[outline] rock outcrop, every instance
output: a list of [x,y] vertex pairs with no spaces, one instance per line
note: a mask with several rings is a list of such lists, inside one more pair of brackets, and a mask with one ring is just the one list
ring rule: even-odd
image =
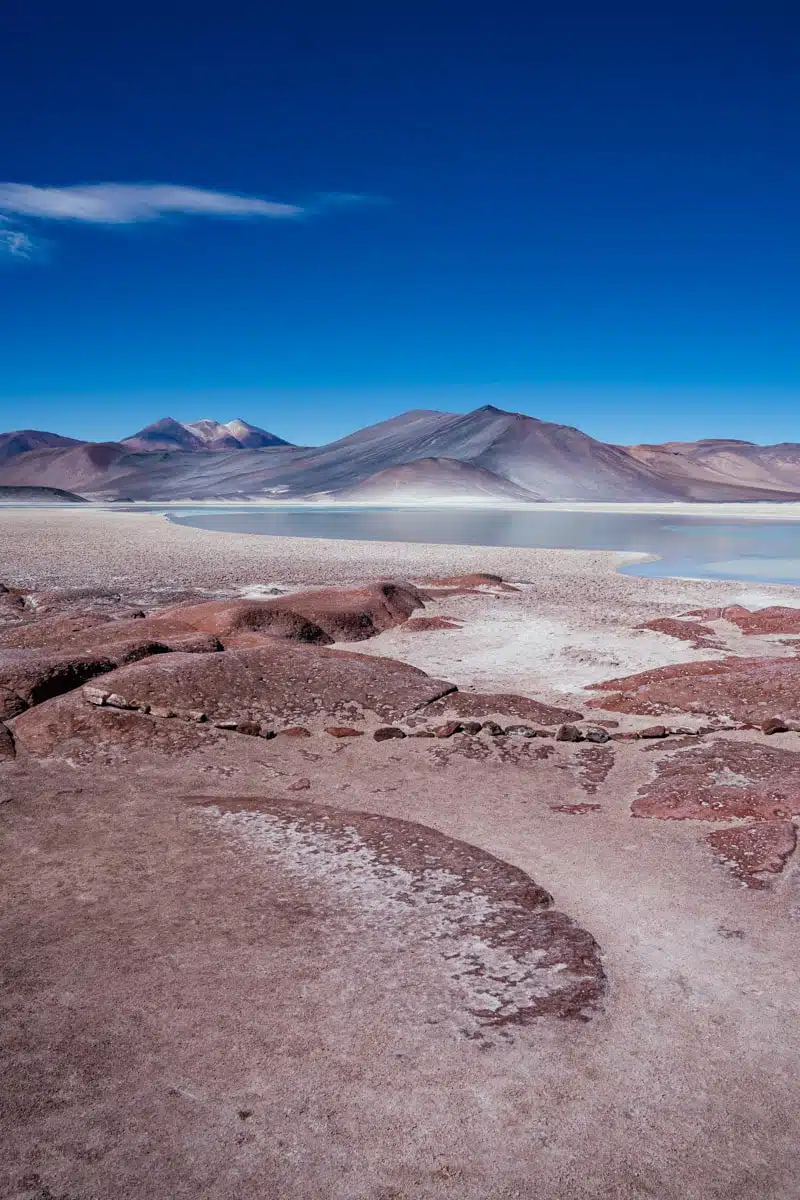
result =
[[756,725],[773,716],[794,720],[800,719],[800,657],[762,658],[729,658],[719,661],[681,663],[594,685],[597,690],[610,694],[588,701],[588,707],[650,716],[678,713],[701,714]]

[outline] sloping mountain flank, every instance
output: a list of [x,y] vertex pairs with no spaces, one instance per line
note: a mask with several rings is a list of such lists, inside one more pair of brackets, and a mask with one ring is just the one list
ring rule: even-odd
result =
[[386,503],[467,500],[491,500],[523,502],[535,502],[538,497],[485,468],[447,458],[427,458],[404,464],[378,472],[353,487],[334,493],[336,500],[370,501]]
[[0,434],[0,463],[34,449],[47,448],[63,448],[83,444],[78,440],[50,432],[34,430],[17,430]]
[[789,443],[767,446],[731,439],[707,439],[696,442],[630,446],[626,449],[632,457],[691,490],[698,485],[708,484],[780,493],[800,494],[800,443]]
[[43,504],[66,503],[86,503],[85,497],[72,492],[57,488],[25,486],[6,486],[0,485],[0,504],[23,504],[38,503]]
[[791,500],[800,498],[800,446],[794,444],[766,447],[731,441],[627,447],[610,445],[591,438],[577,429],[486,406],[464,415],[416,409],[320,447],[295,447],[238,419],[225,426],[207,419],[186,426],[167,417],[121,443],[75,443],[66,438],[67,446],[38,445],[0,461],[0,484],[57,487],[98,499],[129,497],[136,500],[359,498],[417,495],[421,487],[433,500],[447,495],[561,501]]

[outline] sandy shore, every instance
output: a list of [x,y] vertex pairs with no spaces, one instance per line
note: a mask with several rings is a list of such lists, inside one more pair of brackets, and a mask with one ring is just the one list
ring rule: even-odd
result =
[[0,514],[0,580],[8,585],[52,589],[86,587],[116,588],[132,599],[158,602],[158,592],[179,590],[256,595],[273,587],[288,591],[310,585],[353,583],[377,577],[422,578],[479,571],[497,573],[521,586],[517,594],[466,597],[438,606],[464,623],[461,630],[415,635],[396,628],[363,645],[364,652],[397,657],[466,687],[520,691],[547,697],[570,695],[601,679],[709,654],[662,634],[637,629],[649,620],[695,608],[740,603],[753,607],[776,603],[800,606],[800,590],[788,586],[674,579],[646,579],[619,573],[619,567],[647,556],[621,552],[437,545],[279,537],[202,530],[172,524],[159,515],[82,509],[8,510]]

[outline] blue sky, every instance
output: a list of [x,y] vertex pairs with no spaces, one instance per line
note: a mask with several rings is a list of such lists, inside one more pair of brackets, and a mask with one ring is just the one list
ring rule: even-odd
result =
[[488,402],[581,427],[597,437],[626,442],[726,435],[765,441],[800,440],[800,133],[799,13],[789,5],[533,3],[370,3],[199,6],[178,0],[127,7],[34,0],[3,13],[0,43],[0,428],[33,427],[98,438],[117,438],[158,417],[243,416],[294,441],[323,441],[412,406],[463,410]]

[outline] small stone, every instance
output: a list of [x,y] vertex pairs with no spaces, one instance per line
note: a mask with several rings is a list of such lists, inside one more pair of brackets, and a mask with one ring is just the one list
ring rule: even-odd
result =
[[502,726],[495,722],[491,721],[485,721],[482,725],[482,730],[492,736],[504,736],[504,730]]
[[282,736],[307,738],[311,737],[311,732],[306,727],[298,726],[288,727],[278,731]]
[[331,736],[337,738],[346,738],[363,736],[363,731],[350,727],[342,727],[335,726],[331,727],[326,727],[325,732]]
[[374,731],[373,738],[376,742],[381,742],[392,739],[399,739],[407,737],[404,731],[396,727],[382,727]]
[[434,734],[436,738],[445,739],[451,737],[455,734],[463,731],[463,724],[457,721],[450,721],[434,728]]
[[82,690],[83,697],[89,703],[98,706],[103,706],[106,702],[110,694],[108,691],[96,687],[86,686]]
[[150,715],[154,717],[165,719],[174,718],[176,715],[175,711],[167,707],[155,706],[150,706]]
[[232,731],[236,731],[238,727],[237,721],[233,720],[226,720],[222,721],[217,721],[213,722],[214,727],[223,730]]
[[563,724],[558,729],[555,735],[556,741],[567,742],[578,742],[583,740],[583,734],[575,725],[569,724]]
[[586,741],[601,744],[610,741],[610,735],[606,729],[598,727],[586,728],[584,736]]
[[513,736],[536,737],[536,730],[529,726],[522,724],[515,724],[505,728],[505,734]]
[[466,734],[475,735],[481,732],[482,726],[480,722],[476,722],[467,722],[462,725],[462,731]]
[[668,732],[665,726],[661,725],[655,725],[641,730],[636,731],[636,737],[640,739],[660,739],[668,736]]
[[257,722],[249,721],[243,721],[236,724],[235,728],[238,733],[248,736],[252,736],[256,737],[260,735],[261,731],[261,727]]
[[301,791],[311,789],[311,781],[307,778],[300,778],[290,785],[288,790],[293,791]]
[[783,719],[776,717],[772,717],[763,721],[760,727],[762,732],[766,735],[771,735],[788,732],[789,728],[787,724]]
[[188,719],[197,723],[202,723],[207,722],[208,718],[206,713],[198,710],[189,710],[186,715]]
[[121,709],[129,709],[135,707],[121,695],[116,693],[111,693],[106,695],[105,700],[105,704],[109,706]]

